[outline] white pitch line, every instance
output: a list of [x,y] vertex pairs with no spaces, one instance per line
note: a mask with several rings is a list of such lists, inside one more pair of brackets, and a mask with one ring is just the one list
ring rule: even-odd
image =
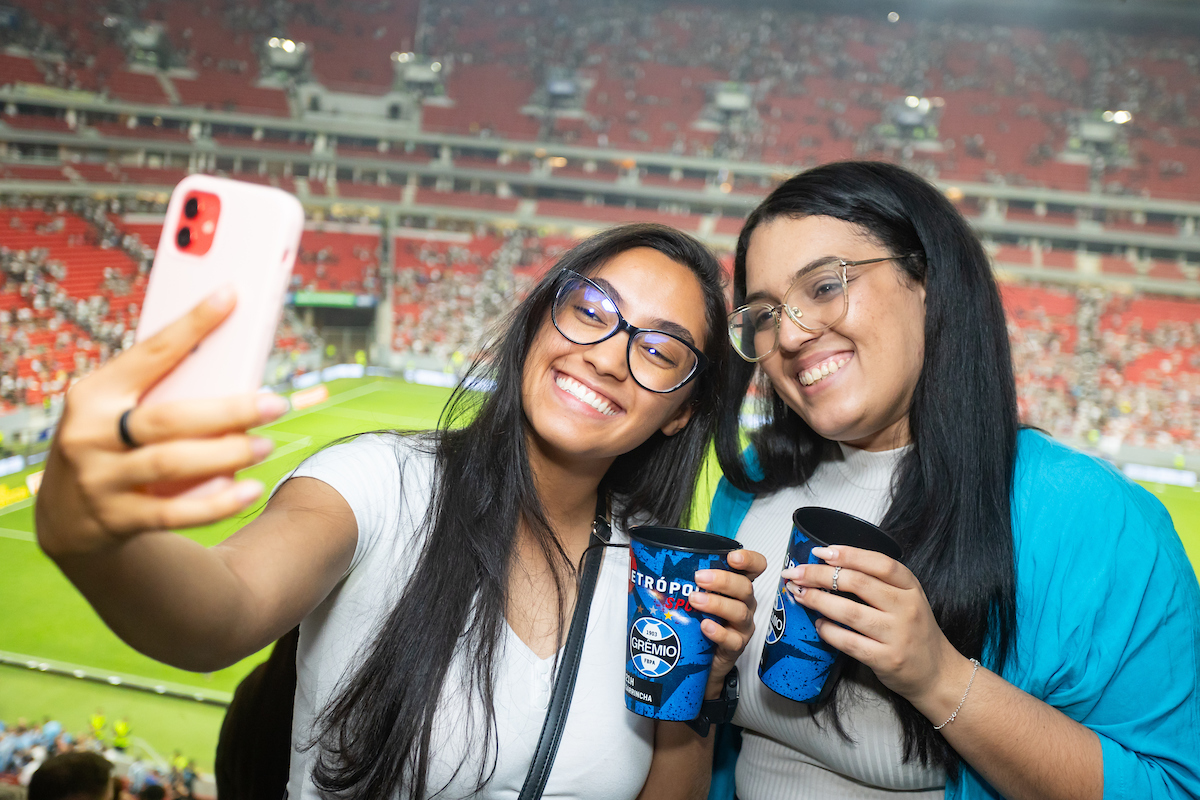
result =
[[312,437],[305,436],[298,439],[294,440],[275,450],[260,464],[264,464],[298,451],[308,448],[312,443]]
[[5,538],[32,543],[36,541],[36,537],[32,532],[9,528],[0,528],[0,537]]
[[25,499],[2,507],[0,507],[0,518],[7,514],[25,509],[34,503],[36,498],[33,496]]
[[319,411],[326,410],[347,401],[376,392],[383,388],[382,382],[375,382],[370,384],[333,395],[328,399],[308,408],[292,412],[262,428],[268,430],[274,425],[283,424]]

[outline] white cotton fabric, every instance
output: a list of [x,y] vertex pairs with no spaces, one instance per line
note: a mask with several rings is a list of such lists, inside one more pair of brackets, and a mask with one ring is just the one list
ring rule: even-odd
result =
[[[319,479],[334,488],[350,505],[358,524],[358,543],[345,580],[302,622],[298,649],[293,744],[311,739],[314,720],[358,662],[355,657],[371,645],[376,631],[411,575],[422,542],[420,529],[432,492],[435,461],[399,436],[364,435],[349,443],[328,448],[304,462],[293,475]],[[648,774],[652,756],[654,722],[631,713],[624,706],[624,672],[629,550],[609,548],[602,562],[570,712],[544,797],[584,800],[612,800],[636,797]],[[492,778],[476,797],[515,800],[523,783],[541,731],[553,681],[554,658],[540,659],[506,626],[507,636],[494,680],[498,753]],[[448,783],[446,799],[470,796],[484,754],[478,743],[466,740],[466,719],[472,710],[462,692],[446,690],[435,725],[433,760],[428,778],[430,795]],[[310,777],[317,750],[293,748],[287,797],[302,800],[316,800],[318,795]],[[447,686],[455,685],[465,665],[456,662]],[[628,542],[626,535],[614,526],[613,541]],[[483,719],[483,709],[473,709],[475,719]],[[463,768],[453,775],[465,756]]]
[[880,685],[866,669],[867,678],[840,697],[840,716],[854,743],[842,740],[825,716],[819,725],[804,705],[779,696],[757,679],[757,668],[789,542],[792,511],[803,506],[820,506],[837,509],[879,525],[890,504],[890,486],[895,467],[908,448],[874,453],[842,445],[843,460],[823,462],[806,484],[755,499],[736,536],[745,547],[765,554],[769,567],[754,585],[757,604],[755,634],[738,662],[743,691],[734,722],[743,728],[743,746],[737,763],[736,782],[739,800],[872,800],[902,796],[932,800],[944,797],[944,770],[902,763],[902,736],[899,722]]

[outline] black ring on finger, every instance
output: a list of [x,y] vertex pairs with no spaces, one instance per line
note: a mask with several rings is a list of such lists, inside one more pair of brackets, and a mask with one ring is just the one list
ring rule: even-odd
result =
[[118,430],[119,438],[126,447],[130,449],[135,449],[141,446],[132,436],[128,427],[128,418],[134,409],[130,408],[121,414],[118,421]]

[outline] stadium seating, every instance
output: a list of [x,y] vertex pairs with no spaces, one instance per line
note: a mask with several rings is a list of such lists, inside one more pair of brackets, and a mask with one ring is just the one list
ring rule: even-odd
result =
[[378,255],[379,234],[305,229],[293,272],[292,283],[295,288],[311,291],[325,291],[371,293],[379,291]]

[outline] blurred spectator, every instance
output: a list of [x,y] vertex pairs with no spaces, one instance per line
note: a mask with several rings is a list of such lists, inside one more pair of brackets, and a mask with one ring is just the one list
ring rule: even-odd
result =
[[72,752],[50,757],[33,773],[28,785],[28,800],[118,800],[120,791],[119,785],[112,776],[112,764],[99,754],[88,752]]

